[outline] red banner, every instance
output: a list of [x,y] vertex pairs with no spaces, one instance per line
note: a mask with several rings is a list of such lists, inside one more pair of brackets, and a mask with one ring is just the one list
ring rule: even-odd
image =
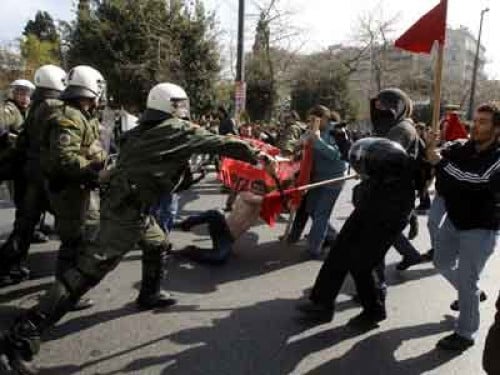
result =
[[[238,160],[227,158],[222,158],[221,163],[219,177],[223,184],[233,190],[240,191],[249,190],[253,181],[262,181],[265,185],[267,191],[275,190],[277,188],[275,179],[265,171],[263,162],[261,162],[256,166]],[[297,172],[299,171],[300,166],[300,162],[283,161],[278,162],[277,175],[280,182],[293,181]]]
[[[300,204],[303,193],[289,188],[292,186],[300,186],[309,184],[312,162],[312,152],[311,145],[307,144],[303,149],[302,161],[278,160],[278,164],[276,174],[282,189],[288,189],[285,194],[276,191],[278,188],[276,180],[265,171],[263,161],[255,166],[244,162],[229,158],[222,158],[220,168],[219,178],[224,185],[235,191],[243,191],[250,190],[252,183],[259,181],[264,183],[267,191],[272,192],[266,196],[263,204],[261,214],[262,219],[271,226],[275,225],[276,218],[282,211],[285,205],[289,208],[297,208]],[[254,139],[242,138],[246,141],[252,144],[252,146],[269,155],[275,157],[281,152],[275,147]]]

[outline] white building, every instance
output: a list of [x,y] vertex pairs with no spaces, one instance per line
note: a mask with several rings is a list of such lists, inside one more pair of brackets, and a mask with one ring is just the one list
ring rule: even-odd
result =
[[[458,82],[470,85],[473,73],[473,69],[477,46],[477,40],[467,27],[462,26],[457,29],[448,28],[445,47],[445,78]],[[486,62],[486,51],[485,47],[481,45],[479,53],[478,80],[482,80],[486,79],[486,75],[484,69]]]

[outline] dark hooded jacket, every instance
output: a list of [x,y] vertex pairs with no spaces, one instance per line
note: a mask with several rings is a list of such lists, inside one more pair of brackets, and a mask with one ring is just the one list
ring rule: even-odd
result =
[[[386,177],[386,169],[382,168],[378,171],[373,171],[373,176],[363,180],[354,190],[354,200],[358,209],[366,210],[371,215],[380,215],[384,212],[390,216],[408,216],[414,207],[414,175],[412,171],[412,161],[408,160],[407,173],[392,174]],[[380,92],[378,96],[371,101],[371,114],[375,135],[388,139],[401,145],[411,159],[416,159],[418,152],[418,135],[411,119],[412,107],[411,101],[405,93],[398,89],[388,89]],[[376,111],[375,100],[380,100],[387,111]],[[387,153],[387,163],[391,164],[391,153]],[[384,160],[384,155],[376,155],[378,160]]]
[[[410,117],[413,111],[413,106],[409,97],[401,90],[394,88],[382,90],[371,103],[371,114],[375,135],[389,139],[398,143],[405,149],[411,158],[417,159],[419,146],[418,144],[419,140],[418,134]],[[383,102],[390,110],[392,118],[382,118],[377,115],[374,104],[377,99]]]

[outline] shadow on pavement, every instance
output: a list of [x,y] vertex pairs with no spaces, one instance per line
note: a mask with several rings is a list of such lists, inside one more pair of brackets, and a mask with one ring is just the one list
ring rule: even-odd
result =
[[167,288],[172,291],[187,293],[207,293],[215,291],[220,284],[238,280],[242,280],[272,272],[307,261],[300,252],[295,249],[287,247],[279,242],[272,242],[257,244],[258,236],[254,233],[247,233],[244,240],[236,244],[234,252],[228,262],[222,266],[201,265],[179,257],[175,257],[170,268],[169,277]]
[[[442,322],[431,323],[408,327],[399,328],[375,334],[355,344],[347,353],[340,357],[332,360],[309,372],[309,375],[345,374],[356,375],[419,375],[435,369],[456,357],[457,353],[441,351],[433,347],[428,351],[417,356],[401,360],[397,360],[395,355],[398,348],[406,341],[434,335],[453,329],[452,319],[446,317]],[[301,345],[308,346],[307,341],[315,338],[307,338]]]
[[127,316],[141,313],[141,311],[137,309],[134,302],[132,302],[113,310],[100,311],[89,315],[79,316],[65,321],[55,326],[46,337],[46,341],[55,340],[73,333],[82,331],[102,323],[111,321],[122,318]]
[[386,269],[386,281],[388,286],[397,286],[403,284],[407,282],[423,279],[428,277],[432,277],[440,273],[429,263],[429,268],[421,269],[412,269],[404,271],[397,271],[395,267],[396,264],[388,266]]
[[[213,326],[186,329],[85,363],[80,366],[68,365],[46,368],[40,373],[47,375],[77,374],[98,364],[128,356],[133,352],[168,340],[180,345],[191,345],[187,349],[174,355],[156,355],[133,360],[123,367],[106,373],[100,371],[99,375],[136,374],[204,374],[215,375],[254,374],[286,374],[293,373],[299,363],[308,356],[333,347],[343,341],[356,337],[361,334],[343,326],[330,329],[325,324],[324,329],[311,336],[297,337],[308,330],[293,320],[295,314],[294,307],[296,300],[286,299],[277,299],[234,310],[226,317],[213,320]],[[403,342],[441,333],[452,328],[451,320],[446,319],[440,322],[400,328],[372,334],[353,346],[346,354],[325,363],[313,370],[309,374],[417,375],[436,368],[452,359],[454,355],[441,353],[433,349],[413,358],[398,360],[395,353]]]
[[[6,292],[3,291],[6,289],[0,289],[0,303],[7,303],[11,301],[16,300],[28,295],[44,291],[53,283],[51,282],[48,282],[40,284],[34,285],[27,287],[23,287],[23,283],[13,289],[10,289]],[[1,312],[0,315],[1,317]]]

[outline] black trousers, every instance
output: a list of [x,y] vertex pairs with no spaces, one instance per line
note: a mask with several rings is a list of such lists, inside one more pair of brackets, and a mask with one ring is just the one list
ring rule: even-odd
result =
[[1,247],[1,252],[4,263],[4,267],[7,269],[12,266],[22,265],[26,260],[36,226],[40,221],[42,214],[49,209],[48,196],[43,181],[39,179],[34,178],[30,181],[20,180],[15,180],[15,190],[14,194],[16,207],[15,218],[13,229],[8,239]]
[[375,268],[382,262],[387,252],[396,239],[407,224],[410,210],[389,209],[384,211],[378,210],[361,210],[356,208],[350,216],[339,233],[335,242],[332,246],[329,254],[322,267],[313,288],[309,299],[314,302],[334,311],[335,300],[341,289],[346,277],[350,273],[354,280],[359,298],[365,311],[374,314],[385,311],[385,302],[378,286],[374,272]]

